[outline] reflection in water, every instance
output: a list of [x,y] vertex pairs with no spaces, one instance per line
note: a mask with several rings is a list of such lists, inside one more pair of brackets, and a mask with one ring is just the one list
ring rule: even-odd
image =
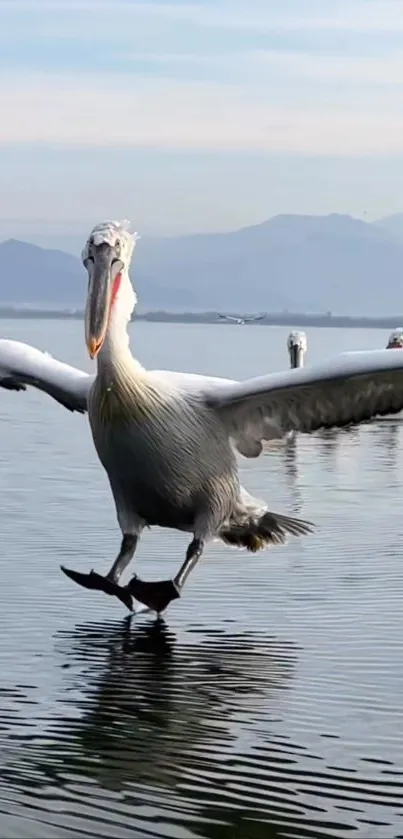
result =
[[335,474],[338,468],[340,476],[345,469],[347,446],[352,445],[360,457],[362,454],[365,435],[370,435],[371,441],[375,449],[380,449],[381,460],[378,465],[382,471],[400,468],[400,457],[403,452],[402,445],[403,424],[402,419],[390,417],[375,420],[361,427],[354,426],[343,429],[325,429],[317,432],[309,438],[305,435],[296,435],[287,441],[283,451],[284,463],[284,472],[294,499],[295,510],[303,510],[303,497],[297,488],[297,481],[300,470],[298,464],[298,452],[299,448],[306,446],[308,439],[314,443],[314,451],[313,456],[324,473]]
[[318,458],[320,458],[323,466],[323,471],[328,472],[334,470],[337,465],[339,452],[346,440],[350,440],[355,443],[359,443],[359,435],[360,431],[359,427],[352,426],[340,429],[324,429],[319,431],[314,434],[314,438],[318,448]]
[[304,501],[298,483],[299,474],[298,453],[298,439],[297,435],[293,435],[287,442],[283,453],[284,471],[287,486],[290,492],[292,503],[291,507],[295,515],[303,517]]
[[[130,627],[130,618],[122,624],[91,624],[57,635],[56,652],[63,658],[64,688],[57,699],[62,711],[47,722],[46,731],[33,737],[22,727],[18,736],[18,745],[0,767],[0,783],[11,789],[16,781],[25,788],[26,801],[40,810],[53,808],[42,798],[42,790],[52,784],[53,798],[67,801],[68,827],[75,830],[82,815],[96,820],[96,824],[121,823],[139,831],[159,823],[154,836],[171,836],[174,824],[188,826],[205,837],[229,836],[256,812],[266,810],[264,835],[278,836],[275,826],[269,832],[265,793],[258,779],[250,782],[257,785],[254,795],[234,793],[232,771],[240,751],[247,751],[252,737],[248,732],[264,717],[266,734],[281,712],[283,693],[291,684],[297,655],[293,645],[252,633],[233,634],[226,628],[207,631],[194,628],[180,644],[162,621]],[[263,826],[255,826],[249,836],[262,836]],[[59,823],[52,814],[47,813],[47,823]],[[225,832],[219,834],[214,823],[220,823]],[[249,772],[246,764],[242,771],[246,779]],[[282,759],[277,745],[278,761]]]
[[324,473],[333,474],[338,466],[338,457],[346,442],[358,443],[360,429],[355,427],[349,427],[345,429],[327,429],[319,431],[312,435],[295,435],[288,440],[282,452],[285,478],[293,499],[293,510],[296,514],[304,515],[304,494],[299,487],[299,479],[303,476],[304,470],[298,461],[298,453],[309,448],[316,463]]
[[374,422],[371,426],[371,430],[374,444],[382,449],[382,453],[385,457],[383,466],[387,468],[397,468],[399,459],[401,438],[403,427],[402,420],[386,419]]
[[[92,698],[85,708],[75,743],[81,754],[96,762],[96,776],[99,783],[111,789],[120,789],[126,781],[170,783],[181,776],[185,761],[188,771],[192,766],[200,772],[207,771],[211,752],[218,754],[221,748],[235,739],[230,727],[235,715],[239,724],[242,715],[259,714],[271,699],[276,704],[278,691],[289,686],[295,659],[293,648],[279,646],[274,639],[264,639],[245,634],[233,635],[218,631],[202,635],[196,630],[192,644],[178,645],[175,637],[162,621],[131,628],[129,618],[123,629],[117,631],[116,627],[78,627],[73,635],[62,635],[59,640],[60,648],[67,656],[83,663],[85,668],[73,686]],[[111,768],[110,757],[112,744],[116,757]]]
[[288,477],[292,479],[292,483],[294,483],[298,476],[297,450],[297,436],[293,435],[287,442],[284,451],[284,461],[286,473]]
[[14,726],[13,742],[8,741],[0,766],[1,806],[0,828],[5,815],[29,813],[33,836],[77,837],[82,835],[132,837],[202,837],[206,839],[264,839],[268,837],[345,837],[347,813],[357,825],[391,824],[382,814],[383,807],[399,809],[401,785],[396,776],[395,788],[389,777],[375,783],[354,777],[349,770],[330,765],[288,733],[288,726],[281,726],[297,671],[297,651],[293,644],[255,632],[234,633],[228,620],[210,632],[195,626],[178,639],[161,621],[130,625],[130,618],[122,623],[88,624],[57,634],[55,651],[61,661],[62,683],[51,715],[41,719],[40,704],[30,708],[36,719],[35,733],[23,718],[23,697],[17,690],[6,698],[17,705],[13,710],[14,722],[20,714],[20,726]]
[[360,428],[355,426],[338,429],[323,429],[318,431],[311,435],[296,434],[292,436],[286,441],[283,452],[284,456],[285,475],[289,478],[289,486],[296,490],[296,482],[298,475],[298,447],[305,444],[308,439],[315,442],[316,452],[316,458],[318,462],[320,461],[324,471],[330,471],[334,469],[337,463],[337,456],[340,449],[346,441],[351,441],[355,443],[359,443]]

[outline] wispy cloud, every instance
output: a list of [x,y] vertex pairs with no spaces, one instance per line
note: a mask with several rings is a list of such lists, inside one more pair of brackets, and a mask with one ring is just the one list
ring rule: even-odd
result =
[[331,0],[320,4],[316,2],[305,2],[303,8],[300,2],[285,3],[281,6],[264,2],[252,2],[250,6],[239,2],[232,3],[228,0],[224,3],[208,4],[158,5],[158,13],[179,20],[188,20],[203,26],[222,26],[227,29],[238,28],[245,30],[257,29],[298,30],[311,30],[340,29],[355,32],[365,32],[373,30],[379,33],[398,30],[403,31],[402,0],[338,0],[337,4]]
[[[362,57],[340,56],[284,51],[271,51],[257,50],[244,56],[243,63],[266,69],[266,73],[280,74],[283,80],[291,78],[295,81],[307,80],[314,81],[319,86],[327,85],[331,82],[346,84],[350,87],[355,85],[374,86],[389,86],[394,89],[398,89],[403,93],[403,51],[392,53],[385,56]],[[377,97],[375,90],[374,97],[375,105]]]
[[[374,30],[379,33],[398,30],[403,31],[402,0],[338,0],[337,4],[331,0],[319,3],[306,0],[302,8],[300,0],[280,5],[264,1],[247,3],[226,1],[220,3],[190,4],[154,4],[155,13],[178,20],[190,21],[201,26],[222,27],[226,29],[259,30],[311,30],[340,29],[355,32]],[[146,4],[137,4],[139,9]]]
[[[6,160],[10,149],[48,150],[36,163],[43,176],[42,200],[50,201],[58,169],[50,160],[53,153],[75,161],[74,176],[78,165],[91,152],[104,167],[104,178],[94,186],[89,166],[80,167],[81,183],[86,184],[95,206],[112,202],[115,213],[126,180],[122,172],[118,181],[108,164],[110,153],[140,156],[147,150],[141,184],[143,206],[150,191],[157,196],[166,176],[167,196],[189,209],[191,197],[184,197],[190,177],[198,184],[196,216],[210,199],[228,218],[234,215],[232,184],[240,182],[240,167],[246,154],[265,160],[327,159],[333,191],[324,193],[324,169],[320,169],[320,181],[311,187],[320,205],[331,208],[331,194],[339,196],[343,175],[331,176],[336,170],[335,159],[360,161],[370,156],[385,160],[387,155],[403,155],[403,0],[281,0],[199,0],[192,2],[117,0],[0,0],[0,108],[3,116],[0,137],[0,162]],[[283,195],[293,195],[293,207],[306,207],[308,189],[298,195],[300,176],[283,161],[263,187],[262,163],[245,207],[264,206],[274,178],[279,177],[276,202],[284,209]],[[376,191],[385,211],[402,193],[395,176],[378,174],[374,165],[368,170]],[[215,193],[219,167],[210,161],[214,158],[228,161],[226,187],[229,198]],[[168,156],[178,152],[176,179],[167,178]],[[354,203],[354,168],[349,168],[344,188]],[[202,176],[207,157],[211,174],[210,182]],[[365,191],[367,177],[360,180],[360,190]],[[139,189],[139,172],[131,188]],[[156,213],[162,212],[161,205],[156,197]],[[2,185],[8,173],[4,164]],[[242,181],[244,197],[248,179]]]
[[[64,11],[93,15],[93,25],[97,24],[97,17],[126,15],[133,18],[145,12],[157,17],[194,23],[200,26],[223,27],[227,30],[240,28],[244,30],[259,29],[299,30],[304,29],[340,29],[359,32],[374,30],[379,32],[403,30],[402,0],[337,0],[323,0],[322,4],[313,0],[306,0],[302,6],[300,0],[289,0],[280,5],[269,0],[252,0],[247,4],[240,0],[208,0],[202,3],[182,2],[175,3],[153,2],[137,2],[133,0],[0,0],[0,11],[37,12],[60,13]],[[45,29],[48,21],[43,21]]]
[[[192,77],[195,67],[204,68],[204,76],[224,77],[238,83],[253,83],[254,88],[266,88],[274,79],[279,87],[294,85],[294,89],[300,88],[303,82],[308,81],[315,84],[319,88],[330,83],[352,86],[388,86],[393,90],[401,90],[403,95],[403,51],[389,52],[387,56],[356,56],[315,54],[304,51],[274,50],[256,49],[250,50],[206,54],[194,52],[160,53],[133,53],[125,54],[126,68],[132,64],[135,68],[140,67],[142,72],[146,72],[149,66],[155,66],[159,75],[178,76],[186,74],[186,78]],[[348,91],[344,88],[345,97]],[[329,95],[333,95],[332,88]],[[309,91],[305,89],[306,96]]]
[[390,107],[390,101],[385,103],[383,89],[358,111],[353,100],[325,102],[322,95],[320,107],[311,100],[308,104],[290,105],[272,104],[270,94],[261,87],[252,92],[247,84],[243,85],[177,81],[155,78],[138,78],[134,85],[132,77],[35,76],[24,77],[0,84],[0,111],[8,115],[1,128],[0,143],[42,143],[78,146],[175,149],[281,152],[350,155],[374,154],[403,151],[403,94],[398,90],[400,107]]

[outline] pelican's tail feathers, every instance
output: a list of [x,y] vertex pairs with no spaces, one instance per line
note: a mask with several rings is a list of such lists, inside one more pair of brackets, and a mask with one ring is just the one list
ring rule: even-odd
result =
[[271,545],[285,544],[288,533],[294,536],[305,535],[313,531],[314,525],[309,522],[280,514],[265,511],[260,517],[252,516],[241,522],[231,521],[219,532],[219,536],[226,544],[245,548],[253,553]]

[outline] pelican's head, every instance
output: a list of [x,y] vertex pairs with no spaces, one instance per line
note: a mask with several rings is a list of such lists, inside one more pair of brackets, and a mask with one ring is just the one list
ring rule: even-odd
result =
[[304,357],[307,350],[307,338],[305,332],[296,330],[289,333],[287,341],[287,346],[290,357],[290,363],[292,368],[302,367],[304,363]]
[[111,318],[119,314],[126,324],[131,315],[137,299],[129,278],[129,269],[136,241],[137,235],[129,232],[127,223],[112,221],[98,224],[93,228],[82,252],[82,261],[89,275],[88,291],[85,316],[85,334],[87,347],[91,358],[95,358],[103,345]]
[[403,328],[397,328],[390,334],[386,348],[396,348],[403,349]]

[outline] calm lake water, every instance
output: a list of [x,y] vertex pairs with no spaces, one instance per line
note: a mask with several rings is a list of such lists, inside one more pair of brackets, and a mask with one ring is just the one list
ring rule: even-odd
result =
[[[107,570],[119,546],[120,537],[106,477],[96,459],[85,417],[71,414],[45,396],[32,391],[26,394],[0,392],[0,525],[2,534],[0,608],[0,837],[137,837],[266,839],[270,837],[403,837],[403,423],[398,419],[379,421],[357,430],[301,436],[290,446],[278,446],[255,462],[241,462],[245,487],[271,502],[272,509],[302,515],[318,524],[316,534],[253,557],[213,544],[188,582],[183,598],[170,606],[162,625],[145,615],[128,620],[119,601],[75,587],[58,569],[61,563],[80,570]],[[136,323],[132,328],[132,348],[147,366],[211,373],[241,378],[287,367],[286,328]],[[87,369],[82,324],[77,322],[2,321],[0,335],[24,340]],[[170,576],[182,562],[187,537],[158,529],[144,534],[138,554],[138,571],[149,579]],[[307,365],[345,350],[386,346],[387,332],[309,329]]]

